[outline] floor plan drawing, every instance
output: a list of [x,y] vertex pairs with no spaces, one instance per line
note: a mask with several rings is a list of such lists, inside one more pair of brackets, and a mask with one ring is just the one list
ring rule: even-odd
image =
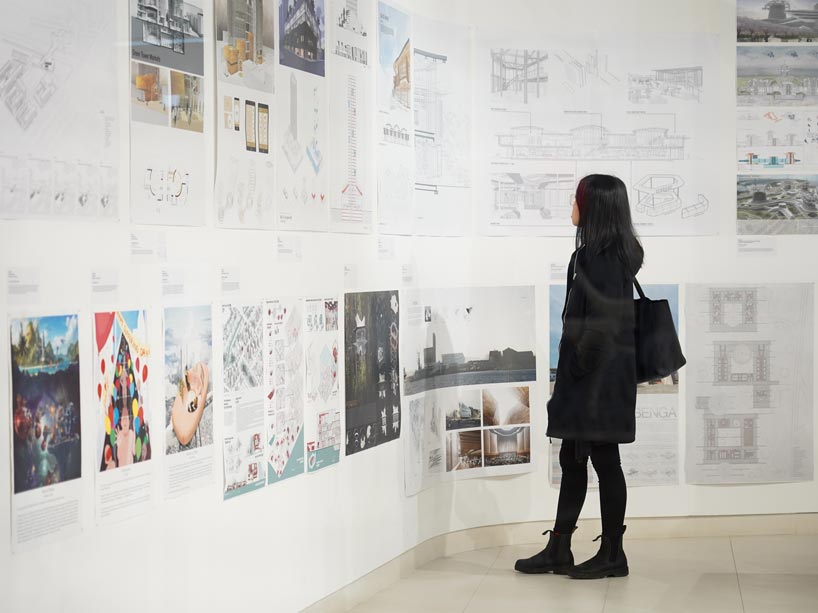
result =
[[692,285],[687,287],[688,361],[695,366],[688,371],[686,454],[686,474],[688,483],[749,483],[810,480],[813,472],[812,400],[813,380],[811,350],[813,323],[814,286],[810,284],[771,284],[754,286],[726,286]]
[[110,176],[116,177],[118,162],[118,118],[115,79],[101,79],[98,75],[115,73],[115,10],[111,4],[102,0],[87,0],[70,5],[47,6],[43,4],[12,0],[3,7],[14,19],[6,19],[0,27],[0,135],[0,217],[36,217],[43,216],[116,218],[119,213],[117,190],[112,189]]

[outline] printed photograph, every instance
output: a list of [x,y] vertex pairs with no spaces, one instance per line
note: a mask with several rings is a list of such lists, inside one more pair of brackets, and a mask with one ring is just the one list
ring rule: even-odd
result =
[[164,314],[165,416],[165,448],[168,455],[195,448],[207,446],[213,444],[212,343],[212,319],[210,306],[166,308]]
[[738,106],[813,106],[818,104],[818,50],[811,47],[797,46],[738,46],[737,51],[737,74],[736,89]]
[[275,0],[215,0],[216,41],[216,69],[219,80],[268,93],[274,93],[274,53],[275,49],[274,24]]
[[419,305],[421,309],[403,338],[404,364],[404,388],[407,395],[446,387],[496,383],[532,381],[536,380],[535,335],[535,303],[533,286],[486,288],[454,288],[416,291],[409,294],[410,304]]
[[473,430],[454,432],[450,432],[446,434],[446,471],[448,472],[478,468],[483,468],[482,445],[482,435],[481,430]]
[[518,426],[505,428],[492,428],[483,430],[483,447],[485,468],[492,467],[525,464],[530,463],[530,426]]
[[[549,372],[549,394],[553,393],[557,372],[559,353],[559,346],[562,333],[562,311],[565,303],[566,285],[550,285],[550,300],[549,309],[550,317],[549,340],[550,365]],[[678,285],[672,284],[650,284],[641,286],[645,295],[652,300],[667,300],[669,305],[677,333],[679,328]],[[652,393],[669,394],[677,394],[679,389],[679,373],[677,372],[665,378],[638,384],[637,389],[638,394]],[[634,288],[634,299],[639,297]]]
[[200,75],[204,75],[204,12],[200,0],[130,0],[131,36],[131,59],[146,61],[161,66]]
[[175,71],[170,71],[171,87],[171,127],[197,132],[203,132],[204,112],[204,95],[203,78]]
[[347,455],[399,438],[401,405],[399,371],[399,304],[397,291],[345,294],[345,377],[346,451]]
[[279,0],[279,52],[280,64],[319,76],[325,76],[326,29],[324,0]]
[[738,175],[737,180],[737,230],[739,234],[812,234],[818,232],[818,175]]
[[100,472],[152,459],[149,422],[149,377],[148,358],[150,351],[145,311],[130,311],[94,313],[95,369],[96,394],[99,402],[98,418],[100,427],[103,434],[99,450]]
[[133,121],[152,124],[164,127],[169,126],[169,107],[170,95],[168,70],[147,64],[131,61],[131,117]]
[[455,430],[478,427],[482,425],[481,395],[479,389],[471,389],[467,390],[442,390],[430,395],[445,403],[444,407],[446,423],[446,430]]
[[736,25],[738,42],[770,43],[793,42],[818,42],[818,5],[812,0],[737,0],[737,21]]
[[494,387],[482,390],[483,426],[504,426],[530,423],[530,416],[529,387]]
[[53,316],[12,319],[10,325],[12,422],[13,490],[15,494],[81,477],[80,366],[76,315]]
[[378,69],[380,73],[377,80],[379,89],[378,94],[378,108],[382,110],[395,109],[406,111],[410,109],[411,99],[412,61],[410,36],[411,16],[385,3],[379,3],[379,16],[380,26],[378,40]]

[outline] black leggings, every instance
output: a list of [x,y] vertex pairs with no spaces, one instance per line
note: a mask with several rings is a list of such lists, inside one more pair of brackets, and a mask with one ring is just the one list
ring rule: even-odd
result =
[[[621,466],[618,443],[606,443],[592,445],[590,458],[598,476],[603,535],[617,535],[621,532],[624,521],[627,495],[625,479]],[[586,496],[587,486],[587,458],[582,461],[575,460],[575,441],[563,439],[559,457],[562,474],[557,513],[554,531],[560,533],[570,533],[577,522]]]

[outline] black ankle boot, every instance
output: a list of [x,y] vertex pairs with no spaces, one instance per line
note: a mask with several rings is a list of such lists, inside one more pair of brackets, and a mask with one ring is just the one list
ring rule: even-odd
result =
[[545,549],[530,558],[517,560],[515,564],[515,570],[523,573],[538,574],[552,572],[556,574],[566,574],[573,565],[574,559],[570,549],[572,533],[578,528],[574,526],[570,533],[557,533],[552,530],[546,530],[543,535],[550,533],[549,541]]
[[623,550],[622,541],[626,526],[622,526],[622,530],[615,534],[602,534],[596,537],[594,541],[602,539],[599,550],[594,557],[570,569],[567,574],[572,578],[579,579],[592,579],[608,577],[623,577],[629,574],[627,559]]

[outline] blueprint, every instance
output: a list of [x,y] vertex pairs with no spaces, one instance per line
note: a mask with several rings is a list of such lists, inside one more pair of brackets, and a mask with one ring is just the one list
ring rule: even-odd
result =
[[686,479],[688,483],[748,483],[804,481],[813,479],[813,342],[814,284],[724,285],[697,285],[687,285],[686,294],[688,381],[686,397]]
[[41,3],[11,0],[3,5],[5,17],[0,25],[0,138],[0,217],[98,218],[117,219],[119,215],[118,188],[118,125],[116,71],[115,5],[104,0],[82,0],[71,3]]
[[635,226],[641,234],[707,234],[712,232],[712,206],[718,178],[715,173],[716,91],[707,85],[718,81],[717,39],[708,35],[675,35],[670,37],[642,36],[632,46],[607,36],[549,40],[549,44],[484,32],[478,42],[476,55],[478,120],[485,128],[480,130],[475,163],[482,183],[474,190],[485,234],[528,234],[569,235],[574,231],[570,221],[571,201],[577,181],[589,173],[613,174],[623,180],[629,193]]

